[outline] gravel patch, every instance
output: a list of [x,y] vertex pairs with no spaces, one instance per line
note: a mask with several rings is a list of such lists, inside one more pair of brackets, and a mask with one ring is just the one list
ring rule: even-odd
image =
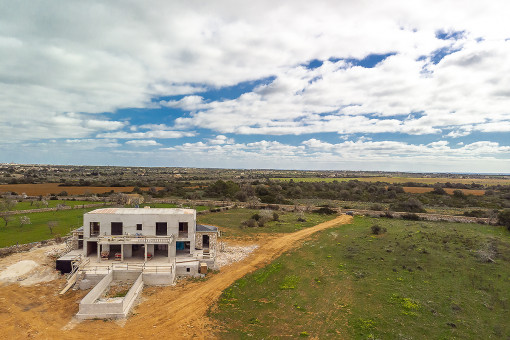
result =
[[259,247],[258,245],[242,246],[230,246],[224,243],[223,249],[217,253],[216,258],[216,266],[219,268],[233,263],[238,262],[246,258],[252,252]]

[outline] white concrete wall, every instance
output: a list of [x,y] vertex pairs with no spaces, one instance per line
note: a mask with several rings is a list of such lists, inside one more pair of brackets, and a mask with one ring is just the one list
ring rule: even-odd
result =
[[[174,239],[170,245],[170,257],[175,257],[176,249],[176,239],[178,238],[179,222],[188,222],[188,237],[185,239],[178,239],[182,241],[190,241],[191,255],[195,251],[196,210],[187,209],[193,213],[186,213],[178,212],[182,209],[176,209],[174,213],[158,213],[158,209],[154,209],[154,214],[148,209],[141,208],[129,214],[129,209],[125,209],[125,213],[94,213],[94,211],[84,214],[84,235],[85,245],[83,250],[85,257],[87,253],[86,241],[90,239],[90,222],[100,222],[100,236],[111,235],[111,222],[121,222],[123,225],[123,234],[129,234],[133,235],[139,233],[145,236],[156,236],[156,222],[167,222],[167,235],[173,235]],[[132,257],[131,249],[128,250],[129,247],[124,247],[124,257]],[[148,245],[148,252],[154,254],[154,245]],[[102,245],[100,250],[109,251],[109,245]],[[142,224],[142,231],[137,230],[136,224]]]
[[[76,316],[80,319],[103,318],[118,318],[125,317],[134,303],[137,297],[143,289],[143,277],[140,272],[118,271],[114,271],[105,276],[80,302],[79,311]],[[133,284],[124,298],[120,302],[96,303],[95,301],[101,296],[111,283],[113,279],[118,280],[132,279],[136,278]]]
[[141,273],[139,273],[138,277],[124,298],[122,302],[122,304],[123,312],[126,316],[129,311],[137,297],[140,293],[143,288],[144,283],[143,281],[143,277]]
[[173,273],[166,273],[168,274],[160,273],[145,273],[143,274],[143,278],[144,284],[151,285],[159,286],[164,285],[172,285],[174,282],[175,276],[175,272],[171,272]]
[[[84,214],[84,239],[90,238],[90,222],[100,222],[100,235],[111,235],[111,222],[123,222],[123,234],[133,234],[140,233],[146,236],[156,236],[156,222],[167,222],[167,235],[175,235],[177,238],[179,222],[187,222],[189,238],[194,242],[194,236],[196,220],[196,212],[188,214],[149,214],[148,212],[144,214],[129,213],[123,214],[94,213],[94,211]],[[136,230],[136,224],[142,224],[142,231]],[[139,209],[142,210],[150,210],[148,209]]]
[[80,312],[82,311],[82,307],[88,307],[84,305],[92,304],[95,300],[97,300],[99,297],[112,281],[113,279],[113,275],[111,272],[105,276],[82,300],[80,303]]
[[[199,273],[199,262],[197,261],[189,261],[191,262],[177,263],[176,266],[176,275],[179,276],[197,276]],[[186,270],[189,268],[190,271]]]

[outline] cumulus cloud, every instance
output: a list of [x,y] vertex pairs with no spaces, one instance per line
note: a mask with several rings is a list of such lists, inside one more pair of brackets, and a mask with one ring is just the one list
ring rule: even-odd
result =
[[[172,147],[220,153],[224,150],[247,154],[288,153],[294,157],[320,157],[325,161],[331,155],[341,154],[340,147],[366,151],[373,157],[401,147],[401,154],[457,155],[482,149],[495,155],[504,153],[504,146],[488,144],[453,149],[447,144],[409,144],[404,141],[408,135],[461,139],[474,132],[490,135],[510,131],[509,91],[510,85],[510,21],[506,18],[510,8],[508,1],[470,2],[459,7],[457,1],[387,1],[379,3],[368,1],[280,1],[277,6],[267,0],[252,2],[248,11],[245,4],[222,1],[212,3],[156,1],[151,7],[134,2],[66,1],[64,5],[20,0],[2,8],[0,42],[0,145],[48,139],[65,140],[130,140],[122,146],[133,146],[148,141],[194,137],[204,130],[216,137]],[[348,136],[356,134],[392,134],[400,137],[400,142],[349,141]],[[275,142],[268,135],[301,135],[305,143],[292,145]],[[343,146],[321,142],[321,133],[335,133],[345,138]],[[222,93],[222,89],[251,81],[258,85],[245,91]],[[364,68],[360,60],[374,55],[386,55],[385,60]],[[265,135],[260,142],[236,143],[240,135]],[[318,67],[307,67],[310,60],[319,60]],[[158,109],[152,118],[150,109]],[[125,108],[139,109],[124,113]]]
[[131,141],[126,141],[125,144],[130,145],[137,147],[153,146],[157,146],[162,145],[154,140],[129,140]]

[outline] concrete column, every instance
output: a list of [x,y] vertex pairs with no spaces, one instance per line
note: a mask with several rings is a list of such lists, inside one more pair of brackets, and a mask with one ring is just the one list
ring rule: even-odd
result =
[[168,258],[168,262],[171,262],[171,243],[168,243],[167,246],[167,252]]
[[144,244],[144,261],[147,262],[147,244]]
[[124,244],[122,244],[121,247],[121,262],[125,261],[124,260]]
[[97,262],[100,263],[101,261],[101,245],[98,241],[97,246]]

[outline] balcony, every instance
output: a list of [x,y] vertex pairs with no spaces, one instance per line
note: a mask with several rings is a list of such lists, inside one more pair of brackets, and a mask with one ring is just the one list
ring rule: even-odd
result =
[[101,244],[170,244],[173,240],[174,237],[172,235],[168,236],[143,236],[127,235],[115,236],[109,235],[107,236],[102,236],[98,237],[98,243]]

